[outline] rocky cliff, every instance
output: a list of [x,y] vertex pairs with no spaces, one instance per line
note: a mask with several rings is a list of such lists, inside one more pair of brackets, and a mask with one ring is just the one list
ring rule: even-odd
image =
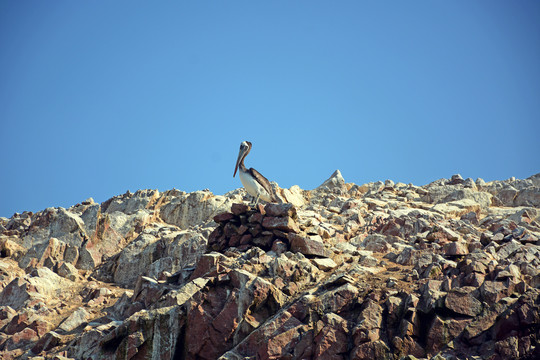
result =
[[346,182],[338,171],[315,190],[278,189],[284,203],[250,207],[243,188],[218,197],[207,191],[194,192],[142,190],[117,196],[99,205],[90,199],[68,209],[51,207],[40,212],[16,214],[10,219],[0,218],[0,358],[67,359],[391,359],[411,358],[540,359],[540,187],[540,174],[524,179],[487,182],[454,176],[421,187],[389,181],[358,185]]

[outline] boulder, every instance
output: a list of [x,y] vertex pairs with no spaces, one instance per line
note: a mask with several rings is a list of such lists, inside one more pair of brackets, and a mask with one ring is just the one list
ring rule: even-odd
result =
[[311,256],[330,257],[331,251],[325,248],[324,244],[320,236],[315,236],[307,237],[289,233],[288,239],[290,243],[291,247],[291,251],[301,253],[307,256]]
[[211,192],[205,191],[199,191],[174,197],[167,203],[160,208],[160,216],[166,223],[175,225],[183,229],[211,220],[214,216],[229,209],[234,201],[224,196],[214,196]]
[[82,307],[80,307],[72,313],[68,317],[64,319],[58,327],[58,330],[65,332],[70,332],[80,326],[84,325],[88,321],[90,314]]

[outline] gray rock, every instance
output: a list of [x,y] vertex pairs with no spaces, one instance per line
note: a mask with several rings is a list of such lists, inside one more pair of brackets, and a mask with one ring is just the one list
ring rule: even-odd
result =
[[77,280],[79,275],[78,271],[75,267],[75,266],[69,263],[63,262],[59,267],[57,273],[64,278],[68,279],[72,281],[76,281]]
[[141,234],[120,252],[118,259],[116,262],[116,270],[114,273],[114,282],[125,286],[134,285],[139,275],[145,274],[147,267],[159,258],[160,258],[164,251],[158,253],[157,238],[149,234]]
[[332,259],[328,258],[316,258],[311,260],[315,265],[318,268],[323,271],[328,271],[333,269],[337,267],[338,266]]
[[326,188],[330,189],[339,188],[343,188],[345,184],[345,181],[340,171],[336,170],[333,174],[318,187],[317,186],[316,190],[320,190]]
[[83,307],[79,307],[79,308],[66,318],[62,322],[58,327],[59,330],[66,332],[70,332],[80,326],[87,323],[90,315]]
[[159,190],[138,190],[134,195],[129,191],[122,195],[116,196],[108,200],[102,204],[105,213],[111,213],[118,211],[128,215],[134,214],[140,210],[147,209],[150,203],[156,200],[160,195]]
[[214,196],[212,193],[204,191],[198,191],[192,193],[172,198],[170,202],[161,207],[160,212],[160,217],[167,223],[178,226],[183,229],[209,221],[218,214],[229,210],[234,201],[224,196]]
[[536,207],[536,208],[540,207],[540,187],[533,187],[525,189],[519,191],[515,198],[514,203],[515,206],[527,206]]

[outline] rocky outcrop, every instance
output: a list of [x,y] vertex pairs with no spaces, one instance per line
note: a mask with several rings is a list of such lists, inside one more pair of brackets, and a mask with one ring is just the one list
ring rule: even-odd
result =
[[142,190],[117,196],[99,205],[90,199],[68,209],[50,208],[40,212],[16,214],[10,219],[0,218],[0,358],[115,359],[374,359],[429,358],[534,359],[540,357],[540,252],[540,174],[527,179],[487,182],[454,176],[422,186],[387,181],[358,185],[346,182],[338,170],[315,190],[275,189],[283,203],[249,206],[243,188],[218,197],[207,191],[194,192]]

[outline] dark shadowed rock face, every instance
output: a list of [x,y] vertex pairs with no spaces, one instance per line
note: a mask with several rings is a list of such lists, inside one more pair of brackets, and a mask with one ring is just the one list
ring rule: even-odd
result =
[[530,178],[488,182],[453,176],[421,187],[388,181],[358,185],[346,183],[338,170],[316,190],[275,189],[284,203],[248,206],[243,188],[218,197],[207,191],[192,192],[145,190],[119,195],[99,205],[90,199],[68,209],[52,208],[36,213],[15,214],[11,219],[0,218],[0,359],[373,359],[540,359],[540,205],[539,174]]

